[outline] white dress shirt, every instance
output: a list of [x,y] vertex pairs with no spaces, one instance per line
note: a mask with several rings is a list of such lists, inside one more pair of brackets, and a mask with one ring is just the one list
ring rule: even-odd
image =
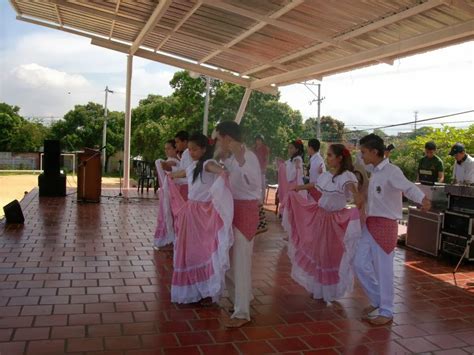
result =
[[225,168],[229,171],[230,175],[229,177],[231,190],[234,199],[239,200],[260,200],[262,191],[261,174],[261,168],[257,157],[253,152],[244,147],[245,151],[244,155],[245,163],[241,168],[233,155],[223,161]]
[[367,216],[382,217],[397,220],[402,219],[402,197],[403,193],[409,199],[420,204],[425,196],[423,192],[413,183],[406,178],[400,168],[392,164],[386,159],[373,168],[368,188],[368,199],[366,208]]
[[327,211],[338,211],[345,208],[348,200],[353,196],[349,186],[352,185],[357,185],[358,181],[354,173],[347,171],[335,177],[331,172],[325,172],[321,174],[315,187],[322,193],[321,197],[318,202],[319,206]]
[[457,183],[461,183],[472,184],[474,183],[474,158],[468,155],[467,156],[466,160],[459,164],[455,161],[454,168],[454,177]]
[[[188,149],[186,149],[182,154],[180,161],[176,170],[177,171],[186,171],[189,165],[190,166],[193,162]],[[176,184],[180,185],[187,184],[187,179],[185,178],[178,178],[180,179],[175,179]]]
[[188,199],[194,201],[207,202],[212,200],[211,190],[210,192],[211,187],[219,175],[206,171],[206,167],[209,162],[218,163],[214,160],[211,159],[204,162],[203,167],[202,174],[199,175],[193,183],[194,170],[197,164],[197,161],[193,161],[192,164],[187,167],[186,172],[188,184]]
[[313,154],[310,159],[309,180],[310,183],[316,183],[320,175],[326,171],[326,169],[324,161],[320,153],[318,151],[317,153]]

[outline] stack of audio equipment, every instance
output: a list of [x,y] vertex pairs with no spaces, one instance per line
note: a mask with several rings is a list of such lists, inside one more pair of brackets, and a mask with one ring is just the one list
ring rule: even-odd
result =
[[448,203],[448,199],[445,190],[446,185],[442,184],[431,184],[429,185],[417,183],[418,188],[422,190],[426,197],[432,201],[432,209],[427,212],[415,207],[409,207],[408,214],[408,222],[406,240],[405,242],[406,246],[434,256],[438,256],[441,246],[441,240],[440,235],[444,212]]
[[451,185],[446,187],[446,191],[448,194],[448,208],[444,214],[441,236],[443,253],[461,257],[462,256],[470,261],[474,260],[474,245],[471,245],[471,242],[474,238],[474,186]]

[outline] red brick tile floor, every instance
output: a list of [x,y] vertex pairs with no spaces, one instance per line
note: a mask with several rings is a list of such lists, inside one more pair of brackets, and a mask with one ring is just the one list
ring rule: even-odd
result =
[[396,251],[395,314],[393,325],[373,327],[360,320],[360,311],[368,303],[357,285],[352,294],[329,307],[323,302],[314,300],[291,279],[283,232],[273,212],[267,212],[270,230],[256,238],[253,268],[253,282],[255,298],[252,304],[253,321],[242,329],[226,330],[219,320],[222,310],[231,306],[225,296],[220,307],[201,308],[195,305],[180,306],[171,303],[169,290],[173,255],[153,251],[152,244],[156,218],[157,202],[152,192],[142,196],[131,190],[124,194],[130,198],[115,198],[119,191],[105,189],[101,204],[78,204],[74,194],[61,198],[39,198],[35,189],[22,201],[26,222],[22,228],[0,224],[0,355],[27,354],[257,354],[285,352],[303,354],[394,354],[415,353],[438,354],[474,354],[474,291],[467,283],[474,281],[474,266],[462,265],[455,281],[451,275],[453,264],[400,248]]

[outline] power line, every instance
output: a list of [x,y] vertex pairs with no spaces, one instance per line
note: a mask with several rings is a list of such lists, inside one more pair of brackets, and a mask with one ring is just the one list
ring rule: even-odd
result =
[[[453,124],[468,123],[474,123],[474,120],[467,120],[463,121],[451,121],[435,122],[423,124],[418,125],[424,127],[431,125]],[[363,130],[366,130],[375,129],[371,127],[377,127],[376,125],[370,124],[361,124],[357,125],[353,125],[354,128],[359,127],[364,127]],[[352,125],[347,125],[350,126]]]
[[[474,120],[468,120],[464,121],[453,121],[435,122],[430,124],[442,124],[459,123],[465,123],[474,122]],[[378,125],[372,124],[356,124],[358,125],[353,125],[351,126],[358,127],[375,127]],[[347,125],[350,126],[352,125]]]
[[[474,112],[474,110],[469,110],[467,111],[459,112],[451,114],[440,116],[428,118],[426,119],[410,121],[401,123],[383,126],[375,127],[370,129],[381,129],[393,127],[403,126],[411,124],[429,121],[435,120],[448,117],[451,117],[468,113]],[[360,130],[356,130],[348,131],[349,132],[358,132],[363,130],[358,129]]]

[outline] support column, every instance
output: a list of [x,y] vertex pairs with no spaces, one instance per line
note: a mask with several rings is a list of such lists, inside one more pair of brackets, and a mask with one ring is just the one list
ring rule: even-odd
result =
[[203,128],[203,134],[207,136],[208,132],[208,124],[209,108],[210,94],[211,78],[208,76],[206,76],[206,90],[205,105],[204,109]]
[[246,88],[245,92],[242,99],[239,109],[236,115],[235,122],[239,124],[240,124],[241,121],[246,109],[247,104],[251,94],[252,90],[251,88]]
[[127,189],[130,187],[130,148],[131,126],[131,86],[133,63],[133,55],[127,55],[127,76],[126,80],[125,109],[125,121],[124,144],[124,169],[123,174],[124,184],[124,188]]

